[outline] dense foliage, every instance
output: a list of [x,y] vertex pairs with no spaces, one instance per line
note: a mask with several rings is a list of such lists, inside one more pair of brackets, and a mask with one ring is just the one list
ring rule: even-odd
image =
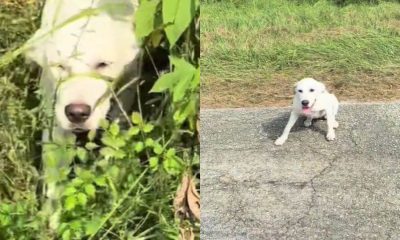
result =
[[[161,74],[150,91],[157,94],[157,111],[153,114],[145,114],[141,108],[128,116],[130,125],[129,129],[121,129],[118,123],[102,121],[103,132],[100,145],[94,140],[95,132],[89,132],[89,142],[82,146],[77,146],[74,139],[69,139],[62,145],[50,143],[42,146],[44,151],[43,160],[47,166],[54,167],[53,171],[44,178],[40,166],[40,154],[36,142],[45,121],[36,97],[34,93],[37,87],[37,71],[32,71],[18,55],[24,51],[24,47],[18,48],[12,40],[16,31],[23,31],[23,37],[31,34],[37,25],[39,7],[32,3],[10,5],[9,9],[1,8],[9,18],[1,20],[6,24],[0,28],[2,34],[8,29],[5,35],[8,41],[1,49],[3,55],[0,60],[1,72],[1,107],[6,110],[1,113],[0,140],[2,147],[0,153],[0,239],[50,239],[54,238],[73,239],[176,239],[183,230],[198,231],[198,227],[192,214],[184,216],[178,215],[173,207],[173,201],[183,176],[197,177],[199,169],[199,145],[197,135],[197,122],[199,107],[199,2],[194,0],[142,0],[136,14],[136,35],[143,40],[143,46],[147,53],[156,48],[163,48],[168,52],[171,65],[171,72]],[[49,229],[51,209],[43,205],[43,194],[42,183],[51,181],[63,186],[59,211],[60,223],[55,232]],[[22,15],[18,20],[28,24],[16,24],[15,29],[5,27],[15,20],[12,15]],[[73,163],[76,175],[72,180],[68,177]]]

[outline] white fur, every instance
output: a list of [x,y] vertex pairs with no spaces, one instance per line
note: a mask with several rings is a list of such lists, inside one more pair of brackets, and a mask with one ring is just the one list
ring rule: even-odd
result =
[[[295,95],[293,101],[293,105],[289,120],[281,136],[275,141],[275,145],[282,145],[287,139],[291,129],[300,116],[305,116],[304,126],[309,127],[312,123],[312,119],[317,118],[326,117],[327,121],[327,133],[326,138],[329,142],[335,139],[335,133],[334,129],[339,125],[335,118],[337,114],[339,106],[339,103],[337,99],[334,95],[327,92],[324,84],[311,78],[305,78],[295,84]],[[306,101],[305,100],[309,102],[308,107],[303,108],[302,101]]]

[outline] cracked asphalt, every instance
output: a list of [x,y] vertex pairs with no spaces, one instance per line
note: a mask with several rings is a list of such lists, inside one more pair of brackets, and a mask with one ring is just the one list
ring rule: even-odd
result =
[[325,141],[326,121],[316,121],[311,128],[304,128],[300,119],[292,130],[286,143],[282,146],[276,146],[272,143],[281,133],[289,117],[290,108],[201,110],[201,193],[202,197],[201,218],[202,222],[201,239],[383,239],[400,239],[400,103],[388,104],[342,104],[337,118],[340,125],[336,132],[337,139],[332,142]]

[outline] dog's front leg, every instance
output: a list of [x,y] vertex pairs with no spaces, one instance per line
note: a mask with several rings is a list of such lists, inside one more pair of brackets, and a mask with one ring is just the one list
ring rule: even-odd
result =
[[327,121],[327,132],[326,139],[329,141],[331,141],[335,139],[335,133],[334,128],[338,126],[336,119],[335,121],[335,116],[333,112],[331,111],[327,111],[326,115]]
[[48,217],[48,221],[50,229],[55,230],[57,229],[60,223],[60,218],[62,210],[61,198],[64,188],[62,183],[66,177],[65,175],[66,169],[69,169],[72,159],[64,152],[60,156],[60,151],[62,145],[65,144],[66,139],[70,138],[74,135],[57,127],[53,127],[51,134],[49,130],[45,130],[43,134],[43,142],[50,144],[48,147],[44,146],[43,151],[43,161],[45,185],[45,201],[43,207],[43,211]]
[[312,124],[312,119],[314,119],[310,116],[308,116],[304,122],[304,126],[306,127],[310,127]]
[[282,145],[287,139],[291,129],[296,122],[299,116],[296,112],[292,111],[290,115],[290,116],[289,120],[281,136],[275,141],[275,145]]

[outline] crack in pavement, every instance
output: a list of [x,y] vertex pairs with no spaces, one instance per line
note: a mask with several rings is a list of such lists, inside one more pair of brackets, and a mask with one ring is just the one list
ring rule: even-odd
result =
[[293,221],[287,221],[282,227],[286,227],[286,231],[282,234],[286,235],[289,232],[291,228],[297,225],[304,219],[309,216],[313,207],[315,206],[316,200],[317,191],[314,185],[314,181],[318,178],[322,177],[325,173],[333,167],[335,162],[339,159],[339,156],[335,156],[332,160],[328,162],[328,166],[324,168],[318,173],[311,178],[307,183],[311,188],[312,190],[311,201],[310,199],[308,209],[307,211],[303,216],[299,218],[293,223],[290,223]]
[[[304,187],[310,182],[305,181],[293,182],[288,182],[277,180],[270,180],[265,183],[270,184],[275,187],[278,186],[287,186],[295,188],[304,189]],[[262,183],[258,184],[261,185]]]

